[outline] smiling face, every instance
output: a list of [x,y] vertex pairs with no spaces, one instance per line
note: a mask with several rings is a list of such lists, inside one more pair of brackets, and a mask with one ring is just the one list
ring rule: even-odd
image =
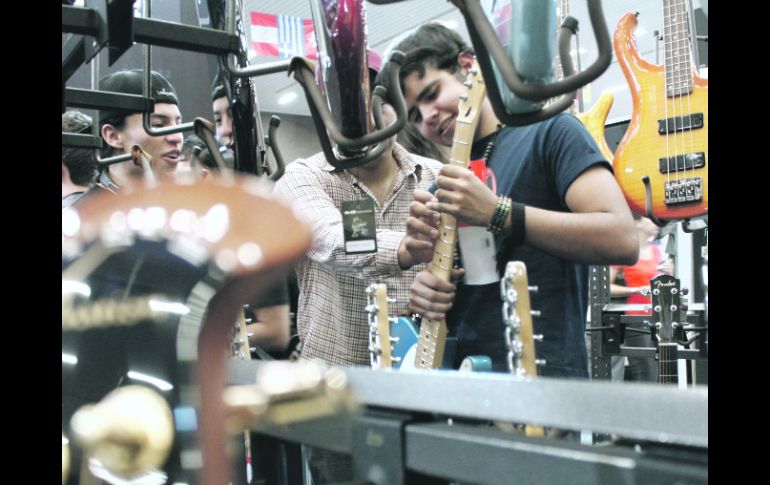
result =
[[422,135],[428,139],[441,145],[451,146],[454,133],[455,123],[458,113],[458,107],[460,96],[464,90],[462,82],[465,77],[464,69],[453,74],[445,70],[426,65],[425,74],[421,77],[418,71],[411,72],[404,80],[404,93],[409,116],[409,121],[416,125]]

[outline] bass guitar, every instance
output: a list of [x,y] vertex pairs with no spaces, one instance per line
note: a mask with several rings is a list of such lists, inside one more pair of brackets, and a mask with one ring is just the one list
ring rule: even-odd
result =
[[617,59],[628,82],[633,101],[633,112],[628,128],[617,149],[613,161],[616,178],[633,212],[663,220],[678,220],[708,215],[708,80],[700,77],[692,62],[687,3],[683,0],[663,0],[664,36],[664,65],[654,65],[640,57],[632,34],[638,22],[636,14],[628,13],[619,20],[614,36],[614,47]]

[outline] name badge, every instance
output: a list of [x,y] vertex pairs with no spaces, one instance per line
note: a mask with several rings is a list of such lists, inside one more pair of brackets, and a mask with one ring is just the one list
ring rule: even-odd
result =
[[340,208],[343,220],[345,252],[348,254],[373,252],[377,252],[376,235],[375,210],[374,201],[367,200],[343,201]]
[[483,285],[499,281],[500,278],[496,268],[496,250],[494,238],[484,227],[470,226],[461,224],[458,228],[458,241],[465,271],[463,282],[468,285]]

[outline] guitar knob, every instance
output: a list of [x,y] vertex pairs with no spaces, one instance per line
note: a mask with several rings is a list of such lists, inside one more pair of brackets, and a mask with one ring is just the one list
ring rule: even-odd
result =
[[62,433],[62,485],[67,481],[69,473],[70,463],[70,459],[69,440]]
[[96,459],[111,473],[120,477],[131,478],[150,471],[159,469],[167,459],[173,443],[174,430],[172,413],[165,399],[153,390],[143,386],[130,385],[115,389],[106,396],[97,405],[86,405],[80,408],[72,418],[71,425],[77,440],[86,448],[88,456]]

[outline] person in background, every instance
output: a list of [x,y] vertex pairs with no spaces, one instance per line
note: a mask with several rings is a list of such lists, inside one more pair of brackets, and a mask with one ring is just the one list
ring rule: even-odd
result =
[[[94,157],[94,150],[89,148],[69,147],[62,146],[62,208],[72,205],[86,192],[97,176],[96,161]],[[79,111],[69,111],[62,114],[62,133],[89,134],[92,126],[92,118]]]
[[[633,215],[636,225],[639,247],[639,257],[635,264],[627,266],[610,266],[610,296],[615,297],[625,297],[626,304],[643,305],[650,305],[652,300],[650,294],[650,280],[661,273],[673,275],[674,271],[674,265],[671,259],[663,258],[659,246],[654,243],[660,232],[660,228],[649,219],[634,213]],[[658,368],[655,359],[640,357],[628,357],[628,381],[658,382]],[[628,330],[625,334],[625,345],[635,347],[656,347],[649,333],[641,333]],[[620,356],[613,356],[612,363],[614,380],[624,380],[624,365],[626,357]],[[652,315],[651,309],[644,310],[630,310],[625,313],[631,315]],[[620,284],[616,282],[621,275],[624,280],[625,284]]]

